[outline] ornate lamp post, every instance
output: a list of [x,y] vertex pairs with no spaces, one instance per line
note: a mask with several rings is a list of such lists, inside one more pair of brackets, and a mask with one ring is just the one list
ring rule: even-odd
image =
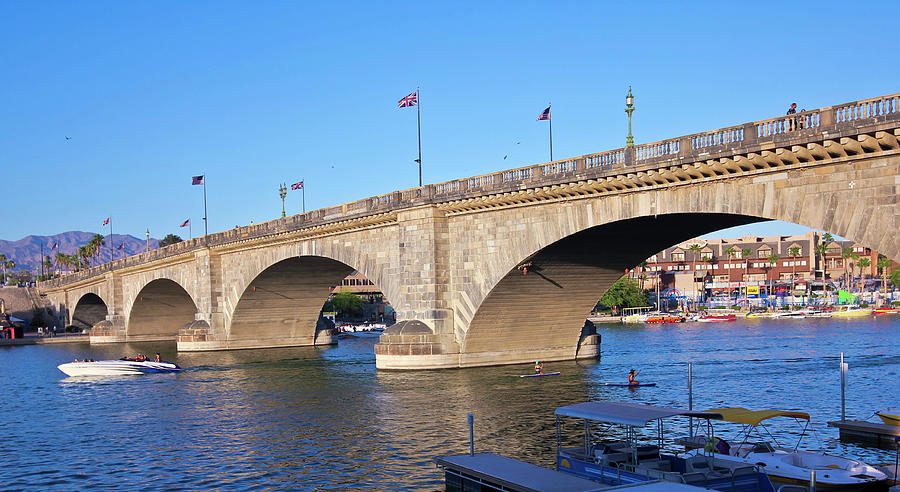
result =
[[279,194],[282,200],[282,204],[283,208],[282,213],[282,217],[286,217],[285,208],[285,199],[287,192],[286,184],[282,183],[279,188]]
[[149,242],[150,238],[149,227],[146,232],[146,251],[148,252],[150,251]]
[[625,111],[628,116],[628,134],[626,140],[626,146],[630,147],[634,145],[633,141],[633,137],[631,131],[631,120],[632,114],[635,108],[633,106],[634,102],[634,98],[631,90],[631,86],[629,86],[629,90],[625,100],[626,100],[626,107]]

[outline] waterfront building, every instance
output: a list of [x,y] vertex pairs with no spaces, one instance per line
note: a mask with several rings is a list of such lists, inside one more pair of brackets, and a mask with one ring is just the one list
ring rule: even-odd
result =
[[[749,288],[749,293],[768,294],[788,293],[793,285],[795,296],[822,289],[823,281],[829,290],[839,288],[861,291],[880,287],[880,274],[877,264],[880,256],[877,251],[849,240],[833,240],[828,245],[824,260],[816,251],[822,240],[822,234],[812,231],[801,235],[712,239],[695,238],[678,244],[653,255],[631,272],[631,276],[642,281],[645,288],[653,290],[659,282],[660,289],[676,296],[690,299],[743,292]],[[867,257],[869,265],[861,268],[858,261]],[[893,262],[887,273],[899,265]]]
[[362,319],[372,321],[394,321],[396,315],[392,307],[381,291],[380,287],[376,285],[358,271],[354,271],[342,280],[340,284],[331,288],[331,293],[329,299],[336,293],[340,291],[347,291],[359,295],[365,302]]

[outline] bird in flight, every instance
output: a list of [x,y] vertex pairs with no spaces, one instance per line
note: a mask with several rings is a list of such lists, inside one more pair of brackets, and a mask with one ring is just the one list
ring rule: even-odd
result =
[[72,139],[73,138],[69,136],[65,136],[65,138],[67,141]]

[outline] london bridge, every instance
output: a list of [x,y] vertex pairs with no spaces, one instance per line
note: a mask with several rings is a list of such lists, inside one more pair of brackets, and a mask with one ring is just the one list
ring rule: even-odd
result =
[[722,228],[774,219],[826,230],[867,245],[898,261],[900,245],[892,236],[900,224],[897,202],[900,185],[900,94],[892,94],[660,141],[414,188],[209,235],[115,261],[39,284],[56,316],[89,320],[92,343],[175,339],[179,352],[331,344],[330,333],[316,328],[322,305],[334,285],[355,269],[380,287],[397,311],[399,323],[386,331],[375,348],[378,369],[449,368],[596,357],[599,338],[583,323],[595,302],[626,270],[665,247]]

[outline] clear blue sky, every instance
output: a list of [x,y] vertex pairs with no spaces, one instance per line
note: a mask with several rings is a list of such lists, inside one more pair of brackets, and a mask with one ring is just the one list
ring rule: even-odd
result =
[[[783,114],[790,102],[812,108],[896,92],[900,66],[879,55],[897,40],[874,9],[848,8],[845,2],[615,2],[232,2],[10,1],[0,3],[0,171],[5,187],[1,239],[15,240],[29,234],[47,235],[70,230],[101,231],[100,221],[111,215],[116,233],[162,237],[167,233],[188,234],[179,224],[190,217],[195,235],[202,231],[203,191],[189,184],[192,174],[207,174],[210,232],[280,217],[279,184],[305,180],[307,211],[416,186],[416,109],[397,109],[397,100],[421,86],[423,182],[432,183],[547,161],[547,125],[535,118],[552,101],[555,158],[623,147],[626,130],[623,95],[632,84],[636,101],[633,129],[638,144]],[[288,193],[288,214],[300,212],[300,191]],[[756,226],[759,235],[776,231]]]

